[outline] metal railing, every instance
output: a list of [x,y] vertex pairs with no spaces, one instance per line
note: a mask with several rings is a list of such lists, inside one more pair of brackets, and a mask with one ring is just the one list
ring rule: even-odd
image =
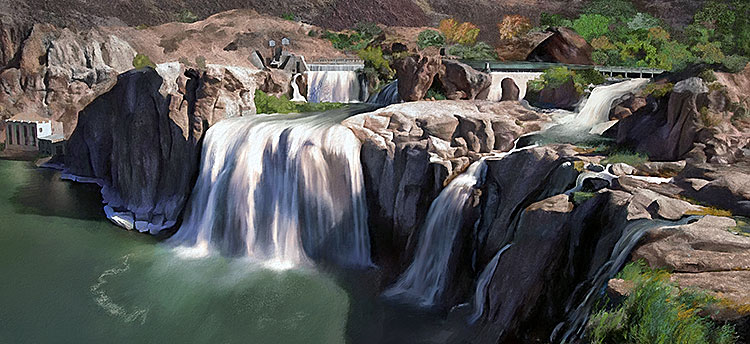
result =
[[647,77],[652,78],[665,72],[665,70],[649,68],[623,67],[617,66],[598,66],[571,64],[566,64],[543,62],[537,62],[515,61],[513,62],[495,61],[462,60],[461,62],[481,71],[528,72],[542,72],[550,68],[557,67],[566,67],[573,70],[595,69],[603,74],[612,76],[619,75],[626,77]]

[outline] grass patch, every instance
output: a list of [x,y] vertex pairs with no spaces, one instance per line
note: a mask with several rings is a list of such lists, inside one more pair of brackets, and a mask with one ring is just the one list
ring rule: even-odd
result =
[[624,163],[635,167],[640,165],[648,161],[648,156],[644,154],[639,153],[625,152],[617,152],[610,155],[606,158],[602,160],[601,164],[603,165],[620,163]]
[[266,94],[266,93],[260,90],[256,90],[254,100],[256,108],[258,114],[270,114],[274,113],[283,114],[294,113],[317,112],[325,111],[338,108],[345,106],[343,103],[313,103],[293,102],[285,95],[278,97]]
[[572,195],[572,200],[575,205],[577,205],[581,204],[594,197],[595,197],[596,194],[592,192],[574,192]]
[[597,311],[590,319],[588,325],[588,342],[597,344],[612,343],[645,344],[667,344],[672,343],[695,344],[734,344],[737,338],[734,328],[730,325],[718,326],[702,315],[708,311],[707,307],[720,301],[706,293],[695,289],[681,289],[669,281],[670,274],[662,270],[651,270],[643,262],[628,264],[617,277],[633,282],[635,287],[620,305],[613,309]]
[[717,208],[713,207],[701,206],[701,210],[694,210],[686,212],[686,215],[709,216],[708,215],[714,216],[725,217],[730,217],[733,215],[730,211]]
[[734,228],[730,229],[730,232],[739,235],[750,237],[750,218],[742,217],[736,216],[738,217],[733,217],[737,224]]

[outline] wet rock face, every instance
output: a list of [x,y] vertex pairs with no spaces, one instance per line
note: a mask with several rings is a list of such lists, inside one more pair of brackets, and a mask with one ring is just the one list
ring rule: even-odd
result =
[[430,204],[450,179],[464,171],[472,163],[493,150],[506,151],[512,148],[516,138],[525,133],[537,130],[550,119],[545,115],[527,110],[519,105],[510,103],[474,102],[444,102],[416,102],[393,105],[374,112],[358,115],[345,120],[343,124],[351,129],[363,143],[362,158],[371,227],[371,231],[375,231],[374,239],[382,241],[380,245],[375,244],[375,255],[387,255],[380,251],[385,247],[394,250],[390,253],[398,266],[406,263],[418,237],[417,230],[424,220]]
[[593,49],[584,38],[571,29],[562,27],[558,27],[548,29],[553,34],[534,49],[527,57],[527,61],[548,62],[571,64],[593,65],[594,63],[591,57]]
[[107,91],[115,84],[118,74],[132,68],[132,60],[136,53],[130,45],[117,37],[103,34],[96,30],[92,30],[79,34],[66,29],[58,29],[52,26],[39,24],[35,27],[19,52],[17,66],[3,70],[0,74],[0,118],[5,119],[19,113],[28,113],[62,122],[66,136],[76,127],[77,113],[99,95]]
[[210,66],[204,71],[186,70],[184,66],[176,64],[159,65],[157,71],[149,68],[127,72],[118,77],[116,85],[108,92],[97,98],[80,113],[78,124],[67,143],[64,165],[67,174],[94,179],[102,185],[102,195],[110,210],[122,219],[132,219],[133,223],[122,223],[121,225],[154,234],[175,224],[187,199],[198,170],[201,138],[209,126],[225,118],[254,114],[255,110],[252,96],[255,88],[254,72],[233,68]]
[[512,78],[506,78],[501,81],[501,85],[502,91],[501,101],[518,101],[520,94],[520,90],[518,86],[517,86]]

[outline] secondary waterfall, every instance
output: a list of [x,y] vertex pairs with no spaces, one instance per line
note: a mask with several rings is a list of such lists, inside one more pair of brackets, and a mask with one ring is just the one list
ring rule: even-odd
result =
[[373,96],[368,100],[368,103],[380,105],[387,105],[399,103],[402,101],[398,92],[398,79],[386,85],[380,92],[379,92]]
[[306,102],[307,100],[306,98],[302,96],[299,89],[299,85],[297,83],[297,79],[303,75],[301,74],[295,74],[292,80],[291,85],[291,86],[293,90],[293,98],[290,100],[297,102]]
[[202,256],[217,250],[225,254],[250,257],[284,268],[307,263],[309,258],[331,260],[344,264],[365,266],[371,264],[363,174],[360,163],[360,142],[349,129],[339,124],[341,120],[356,113],[368,110],[369,106],[357,106],[308,115],[275,115],[234,118],[221,121],[209,129],[204,140],[200,175],[194,188],[186,213],[184,223],[170,241],[181,246],[185,254]]
[[599,86],[594,89],[583,107],[575,117],[567,124],[587,130],[591,130],[591,133],[599,135],[608,129],[611,125],[607,126],[612,105],[615,100],[629,93],[632,93],[643,86],[648,83],[648,79],[633,79],[610,85],[604,86]]
[[519,100],[524,99],[527,91],[527,84],[528,82],[537,78],[542,75],[542,73],[536,72],[491,72],[491,85],[487,100],[494,101],[500,101],[502,96],[502,91],[501,82],[506,78],[511,78],[519,89]]
[[484,312],[484,307],[487,294],[487,288],[495,272],[500,258],[504,252],[512,246],[512,244],[507,244],[496,254],[483,270],[479,276],[473,302],[473,312],[469,319],[469,323],[474,323],[479,320]]
[[557,325],[550,337],[550,342],[559,343],[575,342],[583,333],[596,299],[603,294],[607,282],[617,274],[626,262],[631,252],[641,238],[651,229],[664,226],[676,226],[686,224],[697,218],[694,216],[685,218],[675,222],[660,220],[638,220],[630,222],[623,231],[608,260],[589,280],[582,282],[568,299],[566,306],[567,319]]
[[360,91],[361,86],[356,72],[352,71],[308,71],[308,95],[307,100],[312,103],[329,102],[338,102],[342,103],[359,102]]
[[482,181],[486,168],[485,161],[481,160],[472,164],[466,172],[456,177],[439,195],[431,204],[425,223],[421,229],[414,260],[399,279],[384,295],[388,297],[403,297],[410,300],[415,300],[423,307],[433,306],[444,293],[449,266],[448,265],[456,235],[460,230],[463,224],[463,216],[467,202],[475,192],[475,187]]

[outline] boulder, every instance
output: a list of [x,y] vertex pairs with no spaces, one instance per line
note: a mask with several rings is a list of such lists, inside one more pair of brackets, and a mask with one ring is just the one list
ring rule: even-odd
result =
[[256,83],[254,71],[210,65],[205,71],[188,70],[182,65],[175,63],[158,66],[156,70],[149,68],[130,71],[120,75],[111,90],[98,97],[81,111],[77,125],[66,144],[65,173],[95,181],[102,186],[102,196],[111,213],[118,216],[113,221],[130,229],[137,223],[139,230],[155,233],[176,224],[198,173],[201,138],[209,126],[225,118],[255,114],[253,95]]
[[538,45],[526,58],[527,61],[560,63],[571,64],[593,65],[594,63],[591,56],[593,51],[592,46],[581,36],[571,29],[563,27],[554,27],[547,30],[553,34],[547,38]]
[[512,78],[506,78],[501,81],[501,85],[502,91],[501,101],[518,101],[520,96],[520,90]]
[[477,99],[483,94],[485,100],[491,85],[491,79],[488,74],[478,71],[467,65],[457,61],[444,59],[442,62],[443,66],[438,73],[438,78],[445,92],[446,98],[453,100],[465,99],[472,100]]
[[395,61],[395,69],[397,74],[399,95],[403,101],[415,101],[422,100],[431,86],[436,75],[441,72],[442,64],[442,57],[428,54],[418,54],[402,58]]
[[582,96],[577,89],[573,80],[569,80],[558,87],[546,87],[540,91],[536,91],[531,89],[527,90],[526,99],[532,105],[543,108],[549,108],[564,109],[572,111],[575,110],[576,106],[580,101]]

